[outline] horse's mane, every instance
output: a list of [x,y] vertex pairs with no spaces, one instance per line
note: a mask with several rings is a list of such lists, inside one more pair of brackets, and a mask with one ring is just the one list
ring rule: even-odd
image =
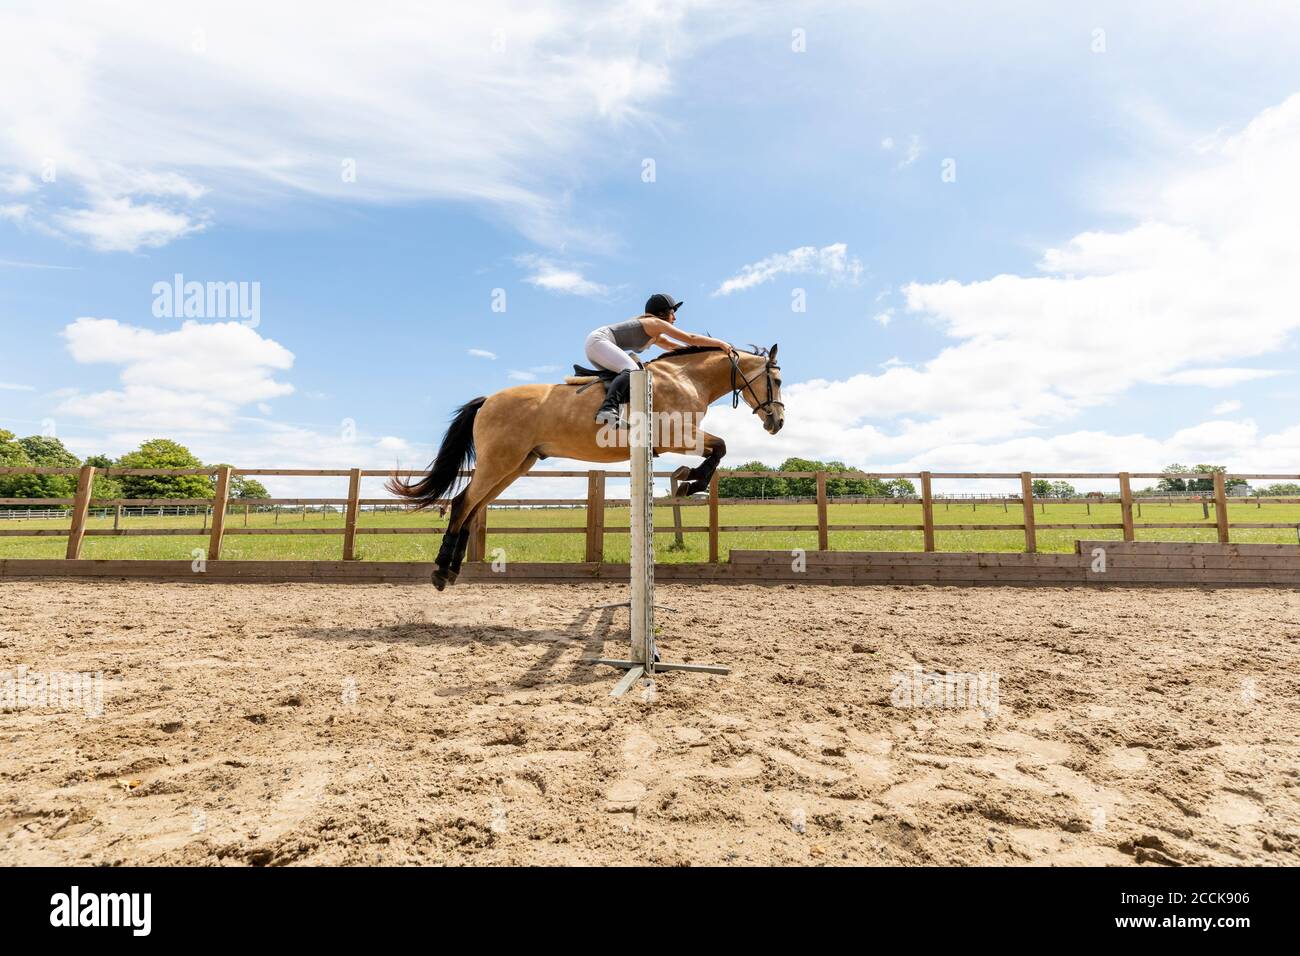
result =
[[[686,346],[681,348],[669,351],[646,362],[647,365],[667,359],[712,351],[725,351],[718,346]],[[750,345],[748,349],[736,350],[761,357],[765,356],[769,353],[766,348]]]

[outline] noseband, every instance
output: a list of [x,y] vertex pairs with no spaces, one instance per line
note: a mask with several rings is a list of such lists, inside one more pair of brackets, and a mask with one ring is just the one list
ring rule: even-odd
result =
[[[746,378],[743,371],[740,367],[737,352],[733,349],[729,354],[731,365],[731,384],[733,408],[737,408],[741,397],[741,393],[747,391],[754,399],[753,413],[766,413],[769,417],[775,413],[771,410],[776,406],[784,408],[783,402],[773,400],[774,388],[771,370],[780,370],[780,366],[765,362],[764,372],[767,395],[767,399],[761,402],[752,385],[759,377]],[[738,376],[741,384],[737,384]]]

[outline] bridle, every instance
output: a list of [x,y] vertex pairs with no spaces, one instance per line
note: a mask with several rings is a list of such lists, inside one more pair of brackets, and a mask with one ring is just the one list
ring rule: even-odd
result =
[[[759,377],[747,378],[740,366],[737,350],[732,349],[729,353],[731,365],[732,408],[738,408],[742,391],[747,391],[754,399],[753,413],[757,414],[764,413],[770,417],[775,413],[771,410],[776,406],[784,407],[784,403],[772,399],[775,389],[771,370],[780,370],[780,366],[767,362],[764,367],[764,372],[767,395],[767,400],[761,401],[752,386]],[[737,377],[741,379],[741,384],[737,386]]]

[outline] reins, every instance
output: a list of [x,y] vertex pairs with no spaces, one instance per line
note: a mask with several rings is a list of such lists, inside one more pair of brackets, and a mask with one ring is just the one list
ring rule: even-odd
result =
[[[752,386],[758,379],[757,375],[748,379],[740,367],[737,350],[732,349],[729,353],[731,364],[731,373],[732,405],[733,409],[738,407],[742,391],[747,391],[754,399],[753,413],[758,414],[762,412],[770,415],[772,406],[784,407],[784,402],[773,401],[774,386],[771,371],[780,369],[779,365],[765,363],[764,370],[766,388],[768,399],[761,401]],[[741,385],[736,385],[737,375],[741,380]]]

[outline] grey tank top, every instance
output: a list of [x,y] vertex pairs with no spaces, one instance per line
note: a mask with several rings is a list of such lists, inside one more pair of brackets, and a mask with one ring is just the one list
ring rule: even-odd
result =
[[626,321],[610,325],[606,327],[613,337],[616,344],[622,349],[638,353],[645,350],[648,346],[652,337],[645,332],[639,318],[634,318]]

